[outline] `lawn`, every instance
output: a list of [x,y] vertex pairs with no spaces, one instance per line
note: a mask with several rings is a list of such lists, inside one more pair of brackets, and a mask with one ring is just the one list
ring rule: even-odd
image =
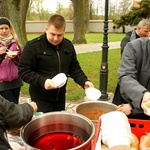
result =
[[[101,60],[102,52],[91,52],[93,53],[78,54],[77,57],[79,61],[81,66],[85,73],[92,82],[94,83],[95,87],[99,89],[100,87],[100,72]],[[108,91],[110,92],[114,92],[117,82],[117,71],[120,59],[120,50],[118,49],[114,50],[110,50],[108,53],[108,71],[109,69],[108,78]],[[69,81],[67,87],[67,91],[66,95],[68,100],[84,99],[82,98],[85,96],[84,91],[78,84],[74,83],[72,79],[69,79]]]
[[[78,61],[79,61],[81,66],[85,73],[92,82],[94,83],[95,87],[99,89],[100,87],[100,70],[101,62],[102,52],[89,52],[91,53],[77,54]],[[108,76],[108,84],[107,91],[110,92],[114,92],[117,82],[117,71],[120,60],[120,49],[116,49],[112,50],[109,50],[108,53],[108,71],[109,69]],[[67,85],[67,89],[66,96],[67,100],[81,100],[84,98],[85,94],[83,89],[70,78],[69,77]],[[99,34],[97,33],[95,34],[91,33],[86,35],[88,43],[95,43],[102,42],[103,34]],[[108,38],[111,38],[107,41],[111,42],[114,41],[119,41],[126,35],[122,34],[109,34]],[[28,84],[24,83],[24,85],[21,89],[21,92],[24,94],[28,94]],[[71,40],[73,38],[73,34],[66,34],[66,37]],[[34,35],[28,35],[28,39],[31,39],[39,35],[36,35],[38,34]]]
[[[85,34],[85,36],[88,44],[89,43],[99,43],[103,42],[103,35],[104,37],[103,33],[87,33],[89,34]],[[108,42],[112,42],[119,41],[125,36],[125,34],[121,34],[117,33],[119,34],[110,33],[109,35],[108,33]],[[39,36],[41,34],[27,34],[28,41],[29,40],[30,40],[34,38]],[[67,38],[72,41],[73,39],[73,34],[71,33],[66,33],[65,36],[65,38]]]

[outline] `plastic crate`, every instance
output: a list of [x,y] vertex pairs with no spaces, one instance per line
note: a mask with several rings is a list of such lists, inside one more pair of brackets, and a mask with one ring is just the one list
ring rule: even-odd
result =
[[[132,133],[134,133],[138,138],[140,141],[140,137],[143,135],[145,135],[145,134],[150,132],[150,120],[143,120],[133,119],[129,119],[129,121],[131,128]],[[97,142],[100,131],[101,122],[100,119],[99,119],[95,134],[92,146],[92,150],[95,150],[96,142]]]
[[129,119],[129,121],[131,128],[132,133],[134,133],[138,138],[139,140],[141,136],[146,134],[146,133],[150,132],[150,120],[143,120],[133,119]]

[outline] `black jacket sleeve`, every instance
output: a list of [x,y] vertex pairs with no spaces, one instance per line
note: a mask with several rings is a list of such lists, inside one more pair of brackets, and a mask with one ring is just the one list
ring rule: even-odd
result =
[[26,124],[27,123],[32,119],[33,113],[33,108],[29,105],[31,104],[26,103],[20,104],[15,104],[11,102],[8,101],[1,96],[0,97],[0,127],[5,131],[7,129],[15,128],[19,128]]
[[130,39],[132,32],[133,31],[129,31],[126,35],[122,40],[120,45],[121,49],[121,55],[122,55],[124,48],[129,41],[130,43]]

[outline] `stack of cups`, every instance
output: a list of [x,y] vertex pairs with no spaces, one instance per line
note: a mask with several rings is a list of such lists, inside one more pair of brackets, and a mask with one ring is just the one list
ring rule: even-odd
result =
[[118,111],[114,111],[112,112],[111,112],[101,115],[101,125],[102,141],[104,144],[108,146],[110,150],[128,150],[130,148],[130,144],[131,144],[133,140],[132,135],[130,124],[129,124],[127,116],[123,113]]

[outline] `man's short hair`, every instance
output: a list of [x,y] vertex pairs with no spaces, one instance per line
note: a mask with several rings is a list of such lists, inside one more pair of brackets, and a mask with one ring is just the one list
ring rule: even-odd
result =
[[62,16],[58,14],[54,14],[56,15],[52,15],[48,20],[47,25],[48,27],[52,25],[56,28],[59,29],[64,27],[65,29],[66,25],[66,22],[63,16]]

